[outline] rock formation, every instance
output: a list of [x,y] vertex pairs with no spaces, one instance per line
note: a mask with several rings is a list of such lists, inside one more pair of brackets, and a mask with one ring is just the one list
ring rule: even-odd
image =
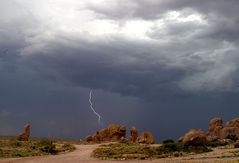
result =
[[237,127],[226,127],[222,128],[222,129],[220,133],[220,139],[224,139],[228,137],[230,135],[236,135],[238,139],[239,137],[239,128]]
[[209,141],[226,139],[228,136],[229,135],[236,135],[239,139],[239,118],[236,118],[231,120],[227,122],[225,126],[223,126],[223,121],[219,118],[214,118],[210,121],[209,126],[209,130],[207,136],[207,140]]
[[225,126],[226,127],[235,127],[239,128],[239,118],[234,118],[236,119],[233,119],[227,122]]
[[191,130],[183,136],[182,140],[182,144],[185,146],[203,146],[205,145],[207,141],[205,132],[204,131],[200,129],[196,130],[197,129],[193,129]]
[[17,139],[20,141],[28,141],[29,140],[30,132],[30,125],[28,124],[27,123],[24,127],[24,131],[20,134],[19,134]]
[[147,132],[143,132],[143,134],[142,132],[138,138],[137,137],[137,142],[140,143],[149,144],[153,144],[154,142],[154,138],[152,134],[153,133]]
[[108,127],[101,130],[97,132],[96,133],[96,134],[88,136],[85,139],[86,141],[91,142],[91,141],[93,142],[110,141],[117,141],[121,140],[121,139],[126,137],[126,127],[122,125],[116,125],[112,124],[108,126]]
[[136,142],[138,136],[138,132],[136,127],[132,127],[130,131],[130,135],[129,140],[133,142]]
[[213,118],[209,123],[209,131],[207,135],[207,140],[210,141],[216,140],[220,138],[221,131],[223,127],[223,122],[221,118]]

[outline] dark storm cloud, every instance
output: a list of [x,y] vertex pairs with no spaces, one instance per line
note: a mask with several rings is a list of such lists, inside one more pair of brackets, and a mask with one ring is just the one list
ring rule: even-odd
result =
[[38,54],[26,58],[23,63],[27,63],[30,68],[35,70],[38,74],[42,74],[44,78],[70,81],[73,85],[86,87],[89,88],[100,89],[112,92],[117,92],[127,96],[145,97],[144,98],[157,95],[168,94],[166,89],[176,89],[176,85],[175,81],[181,80],[185,73],[183,69],[170,67],[166,64],[167,60],[164,56],[159,54],[158,59],[153,58],[154,53],[149,51],[152,46],[141,43],[133,43],[117,39],[109,44],[93,44],[85,42],[78,42],[79,45],[84,44],[84,47],[71,47],[70,43],[66,44],[55,43],[50,45],[55,49],[49,49],[49,54],[42,55]]
[[[237,49],[229,43],[222,43],[219,41],[212,41],[205,39],[202,41],[192,41],[190,37],[179,43],[174,40],[165,46],[153,45],[141,42],[132,42],[116,38],[110,42],[93,43],[82,40],[73,43],[80,46],[71,46],[73,42],[69,41],[62,43],[57,41],[46,44],[43,55],[38,51],[35,55],[23,57],[23,64],[30,67],[25,69],[32,69],[44,78],[48,80],[60,80],[69,82],[76,86],[82,86],[88,88],[100,89],[111,92],[119,93],[126,96],[132,96],[149,99],[155,97],[179,96],[186,95],[191,92],[198,91],[206,92],[215,91],[235,91],[234,87],[237,83],[236,73],[238,69],[236,63],[238,59],[237,54]],[[223,58],[226,51],[227,59]],[[205,49],[201,50],[202,46]]]
[[[33,70],[49,79],[61,79],[84,87],[101,89],[113,92],[119,92],[124,95],[128,95],[144,97],[162,94],[170,94],[171,90],[173,94],[177,92],[181,94],[181,88],[192,90],[208,90],[207,88],[203,88],[205,84],[213,87],[211,90],[221,89],[221,85],[226,81],[228,89],[233,89],[235,79],[231,78],[237,71],[237,67],[235,63],[237,52],[237,47],[236,36],[238,20],[234,22],[235,18],[231,20],[226,19],[227,14],[224,14],[223,6],[227,8],[232,5],[231,11],[236,5],[236,1],[230,1],[226,3],[222,1],[216,3],[211,0],[201,4],[197,1],[184,1],[180,2],[170,1],[165,2],[155,1],[144,1],[130,1],[126,3],[116,3],[118,8],[122,9],[120,5],[130,4],[129,7],[137,7],[132,9],[140,18],[143,15],[150,15],[151,11],[155,15],[162,13],[160,18],[163,22],[164,26],[155,24],[147,33],[147,36],[158,41],[166,42],[162,44],[156,44],[149,42],[128,40],[113,35],[108,38],[101,38],[92,42],[88,41],[86,37],[92,38],[95,36],[84,34],[73,36],[66,33],[59,33],[52,31],[55,35],[53,39],[49,39],[40,23],[32,14],[26,22],[26,30],[21,29],[25,26],[21,24],[15,28],[12,27],[20,22],[2,24],[7,28],[10,27],[11,31],[4,30],[2,33],[3,38],[13,38],[8,43],[1,39],[2,43],[2,58],[6,58],[10,53],[9,48],[18,58],[20,51],[24,62],[18,62],[23,68]],[[180,18],[188,17],[196,11],[190,10],[183,10],[183,9],[190,7],[204,14],[201,18],[206,24],[201,23],[197,21],[193,21],[180,22],[177,18],[170,20],[170,15],[163,15],[166,11],[177,10],[182,11]],[[26,16],[22,9],[18,9],[21,19]],[[219,73],[218,78],[214,81],[211,76],[212,73]],[[224,15],[221,19],[217,20],[218,15]],[[229,53],[226,60],[224,57],[225,53]],[[32,32],[31,28],[36,28],[36,32]],[[223,71],[218,72],[219,67],[222,67]],[[15,41],[19,46],[13,47]],[[209,10],[212,5],[211,12],[205,12]],[[213,53],[220,53],[209,57]],[[4,62],[6,68],[8,62]],[[37,27],[39,23],[39,30]],[[29,55],[23,53],[29,53]],[[13,63],[11,65],[17,65]]]
[[[93,89],[97,111],[101,113],[106,124],[110,122],[123,123],[128,126],[135,125],[141,130],[152,130],[156,135],[160,130],[159,139],[166,138],[173,134],[175,139],[183,134],[187,129],[195,127],[206,128],[208,120],[214,116],[222,116],[228,120],[237,114],[239,72],[238,59],[238,1],[206,1],[186,0],[178,1],[130,0],[126,2],[118,1],[107,1],[101,4],[97,4],[85,2],[87,6],[67,6],[57,2],[50,9],[47,1],[41,1],[41,7],[36,6],[37,1],[17,3],[13,0],[1,2],[0,8],[3,13],[0,17],[0,109],[0,134],[15,134],[21,130],[23,122],[29,120],[33,126],[33,135],[44,136],[79,137],[83,137],[97,129],[96,118],[88,109],[88,90]],[[146,22],[152,24],[145,32],[133,33]],[[127,28],[127,24],[139,20],[139,25],[133,25],[134,29]],[[116,25],[113,30],[106,25]],[[79,8],[87,10],[83,15]],[[170,11],[177,11],[177,13],[170,13]],[[103,28],[99,28],[104,22]],[[93,27],[89,24],[94,22]],[[84,20],[89,18],[89,22]]]
[[[202,1],[194,0],[179,0],[181,1],[169,0],[165,1],[161,0],[151,0],[147,1],[143,0],[130,0],[126,2],[123,2],[119,0],[117,0],[111,7],[105,6],[98,4],[96,5],[89,3],[89,8],[95,11],[113,19],[122,18],[134,18],[153,19],[160,18],[165,12],[172,11],[179,11],[184,9],[191,8],[203,14],[214,14],[222,16],[230,17],[232,16],[233,17],[237,15],[237,11],[239,4],[237,0],[228,0],[230,1],[220,0],[215,1],[213,0],[206,0]],[[110,4],[111,4],[110,1],[106,1]]]

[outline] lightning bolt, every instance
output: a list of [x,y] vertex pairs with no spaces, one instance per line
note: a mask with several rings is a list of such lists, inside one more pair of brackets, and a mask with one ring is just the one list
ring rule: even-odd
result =
[[98,122],[101,127],[103,123],[101,121],[102,118],[100,114],[97,113],[93,107],[92,98],[92,92],[94,91],[90,90],[89,97],[89,99],[90,107],[93,112],[98,118]]

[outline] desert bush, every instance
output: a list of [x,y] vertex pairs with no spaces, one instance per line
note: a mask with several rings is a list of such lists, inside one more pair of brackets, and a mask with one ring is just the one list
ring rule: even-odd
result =
[[38,144],[41,151],[47,153],[52,154],[56,154],[57,152],[55,144],[54,145],[53,141],[46,139],[42,139]]
[[218,140],[214,140],[209,142],[205,145],[209,147],[214,147],[223,146],[223,144]]
[[234,134],[230,134],[228,135],[227,135],[226,139],[229,139],[233,141],[237,141],[238,139],[238,137]]
[[167,139],[163,141],[163,144],[172,143],[176,142],[175,141],[171,139]]
[[75,146],[71,144],[67,143],[66,143],[62,145],[62,150],[65,151],[71,151],[75,150]]
[[159,147],[159,151],[161,151],[163,153],[167,153],[179,151],[183,151],[184,149],[184,148],[180,143],[172,141],[166,141],[168,142],[164,142],[162,145],[162,146]]

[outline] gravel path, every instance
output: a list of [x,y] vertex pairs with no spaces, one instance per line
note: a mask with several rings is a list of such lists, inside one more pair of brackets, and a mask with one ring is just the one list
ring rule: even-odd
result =
[[[169,158],[153,160],[146,160],[138,161],[140,160],[124,161],[111,161],[99,160],[91,157],[92,150],[93,151],[99,145],[76,145],[76,150],[72,152],[64,154],[52,156],[42,156],[36,157],[20,158],[16,158],[0,159],[0,163],[123,163],[139,163],[137,162],[144,163],[197,163],[235,163],[233,162],[237,163],[239,162],[234,160],[239,160],[239,157],[235,158],[231,152],[239,149],[217,149],[212,152],[201,154],[191,156],[176,158]],[[224,156],[224,158],[219,158],[217,157],[221,157]]]

